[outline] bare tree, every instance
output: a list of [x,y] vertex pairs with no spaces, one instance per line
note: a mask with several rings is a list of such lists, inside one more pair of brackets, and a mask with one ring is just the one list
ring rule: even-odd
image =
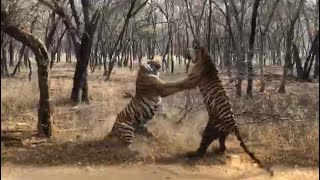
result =
[[254,51],[254,44],[256,28],[256,22],[258,11],[260,0],[255,0],[254,3],[252,13],[251,25],[251,29],[249,43],[248,63],[248,82],[247,91],[247,95],[252,98],[252,88],[253,76],[253,72],[252,61],[254,54],[253,49]]
[[262,92],[264,92],[265,88],[264,71],[263,70],[263,59],[264,53],[263,53],[265,49],[263,48],[265,47],[264,45],[266,37],[266,33],[268,32],[271,22],[277,8],[280,1],[281,0],[275,0],[271,8],[271,11],[268,17],[268,20],[265,26],[264,30],[262,30],[262,25],[260,22],[260,40],[259,57],[259,71],[261,86],[259,91]]
[[240,11],[238,10],[234,1],[235,0],[230,0],[230,4],[232,8],[233,14],[236,22],[237,32],[238,30],[238,35],[237,42],[238,40],[236,51],[236,65],[237,71],[236,80],[237,78],[236,87],[236,92],[237,96],[241,96],[242,92],[242,82],[244,78],[245,74],[245,67],[246,69],[245,62],[245,53],[244,34],[244,17],[246,10],[246,4],[245,2],[241,2],[240,9]]
[[53,132],[52,131],[52,120],[53,106],[50,99],[50,79],[49,58],[48,53],[45,47],[39,38],[21,29],[17,26],[11,23],[11,20],[7,11],[1,8],[1,30],[7,34],[31,49],[35,56],[35,59],[37,63],[38,69],[38,81],[40,93],[39,105],[38,112],[38,130],[40,134],[47,137],[51,137]]
[[6,48],[9,42],[8,38],[6,38],[6,36],[2,31],[1,36],[1,77],[8,77],[9,75],[7,63],[7,50]]
[[[300,75],[301,79],[305,80],[309,80],[309,77],[312,66],[313,65],[314,57],[316,57],[316,63],[314,64],[318,63],[319,57],[319,29],[317,33],[317,34],[312,41],[310,49],[304,65],[302,74]],[[318,68],[320,67],[316,67],[314,68]]]
[[[69,1],[71,8],[72,16],[75,20],[76,24],[74,25],[71,21],[71,19],[63,6],[63,2],[59,3],[56,1],[50,2],[43,0],[38,1],[50,8],[53,12],[60,16],[63,20],[63,22],[71,37],[73,41],[77,61],[74,76],[73,86],[71,95],[71,99],[76,102],[81,103],[82,101],[89,102],[88,95],[87,70],[88,65],[90,57],[91,50],[93,42],[93,39],[100,16],[101,8],[93,8],[92,2],[88,0],[81,0],[83,17],[83,22],[81,22],[79,18],[79,14],[75,6],[74,0]],[[82,31],[81,27],[84,23],[84,28]]]
[[134,10],[137,0],[131,0],[129,9],[125,17],[124,24],[116,42],[111,51],[109,54],[109,61],[108,72],[107,72],[105,81],[108,81],[110,78],[110,76],[114,66],[115,60],[114,58],[120,53],[122,46],[122,44],[121,43],[119,48],[118,46],[120,42],[121,42],[127,28],[129,23],[130,18],[137,14],[139,11],[140,10],[147,4],[148,0],[145,1],[139,6]]
[[288,31],[287,32],[286,43],[286,47],[285,62],[283,70],[283,76],[279,90],[279,93],[285,93],[285,88],[287,77],[288,66],[290,63],[291,59],[292,47],[292,43],[294,35],[294,27],[299,17],[300,12],[303,7],[304,1],[305,0],[300,0],[299,3],[299,4],[295,12],[293,17],[290,22]]

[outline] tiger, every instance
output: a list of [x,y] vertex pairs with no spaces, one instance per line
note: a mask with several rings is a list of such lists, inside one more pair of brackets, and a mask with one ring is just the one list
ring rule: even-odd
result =
[[162,98],[173,94],[181,90],[179,88],[171,87],[167,88],[165,82],[159,78],[159,71],[161,67],[161,62],[150,60],[140,66],[138,72],[136,83],[136,93],[127,105],[127,106],[123,108],[121,112],[117,114],[116,120],[112,128],[111,132],[107,135],[106,139],[111,139],[116,138],[117,141],[120,141],[120,146],[124,147],[128,147],[131,145],[135,132],[143,134],[147,134],[148,137],[152,137],[152,133],[149,132],[146,126],[146,123],[153,118],[161,103]]
[[242,139],[234,117],[234,114],[226,92],[219,77],[217,68],[214,62],[213,62],[207,49],[200,45],[197,41],[192,41],[192,48],[187,49],[185,58],[190,59],[194,65],[187,77],[181,80],[178,80],[168,84],[168,86],[184,89],[192,89],[198,87],[200,93],[203,97],[204,105],[205,103],[209,118],[207,124],[203,132],[200,145],[196,151],[188,152],[187,157],[191,158],[204,156],[209,146],[214,140],[219,139],[220,148],[216,152],[221,154],[225,152],[226,148],[225,142],[226,138],[229,134],[234,133],[240,143],[240,145],[245,152],[247,154],[257,163],[260,168],[265,168],[272,176],[274,172],[262,165],[261,161],[255,157],[254,153],[250,152]]

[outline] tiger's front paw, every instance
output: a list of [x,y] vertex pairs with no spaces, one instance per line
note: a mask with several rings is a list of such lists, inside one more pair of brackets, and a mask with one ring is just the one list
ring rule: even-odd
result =
[[149,131],[147,127],[144,125],[145,126],[140,126],[135,130],[135,134],[144,136],[148,138],[149,139],[154,139],[154,138],[153,134]]

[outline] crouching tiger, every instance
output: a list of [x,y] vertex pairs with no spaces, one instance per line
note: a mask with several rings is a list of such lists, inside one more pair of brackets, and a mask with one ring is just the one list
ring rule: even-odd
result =
[[[262,168],[264,168],[269,171],[272,176],[272,171],[267,168],[263,166],[259,159],[257,159],[253,153],[249,151],[247,147],[244,143],[240,135],[228,97],[219,77],[218,72],[216,66],[212,60],[208,51],[203,47],[199,46],[197,42],[193,41],[193,48],[189,49],[187,54],[189,59],[195,64],[191,71],[185,79],[172,82],[171,87],[175,87],[183,89],[190,89],[198,87],[203,97],[209,117],[208,122],[202,135],[200,146],[196,152],[192,152],[188,153],[188,157],[199,157],[204,155],[208,147],[215,139],[219,139],[220,149],[219,147],[218,152],[223,153],[226,149],[225,142],[226,138],[230,133],[234,132],[237,138],[240,142],[240,145],[247,154]],[[168,85],[170,86],[170,82]]]
[[160,63],[156,61],[151,60],[140,66],[137,77],[136,82],[136,94],[130,101],[124,109],[118,114],[115,122],[111,131],[107,136],[106,140],[115,138],[119,142],[121,146],[129,147],[132,142],[133,137],[136,130],[140,128],[142,132],[147,131],[146,133],[150,135],[145,125],[147,121],[152,119],[159,106],[161,102],[161,97],[165,97],[180,91],[180,89],[174,87],[168,88],[166,87],[166,83],[159,78],[159,71],[161,67]]

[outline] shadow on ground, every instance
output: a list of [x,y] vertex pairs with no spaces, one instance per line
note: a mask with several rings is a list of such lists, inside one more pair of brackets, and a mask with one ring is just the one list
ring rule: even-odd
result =
[[[131,151],[109,149],[105,148],[105,141],[81,141],[77,142],[49,143],[48,142],[36,145],[20,146],[21,147],[1,145],[1,163],[11,163],[21,165],[48,166],[69,165],[77,165],[81,166],[94,165],[105,165],[128,164],[135,163],[158,164],[177,164],[189,166],[198,165],[223,165],[227,163],[231,154],[243,154],[243,151],[239,148],[234,148],[230,147],[227,151],[225,155],[217,155],[210,152],[212,151],[206,153],[205,157],[199,160],[195,159],[189,159],[185,158],[185,152],[172,152],[162,149],[165,148],[170,149],[164,145],[153,142],[152,141],[153,147],[146,150],[139,150],[139,153],[135,153]],[[297,150],[292,149],[288,150],[280,150],[268,157],[262,158],[263,163],[271,166],[280,165],[284,165],[289,167],[298,165],[301,167],[314,167],[319,165],[318,161],[309,158],[307,154],[299,154]],[[262,148],[260,144],[256,144],[248,147],[252,149],[258,149]],[[245,156],[246,161],[250,161],[249,157]],[[256,155],[260,158],[259,154]]]

